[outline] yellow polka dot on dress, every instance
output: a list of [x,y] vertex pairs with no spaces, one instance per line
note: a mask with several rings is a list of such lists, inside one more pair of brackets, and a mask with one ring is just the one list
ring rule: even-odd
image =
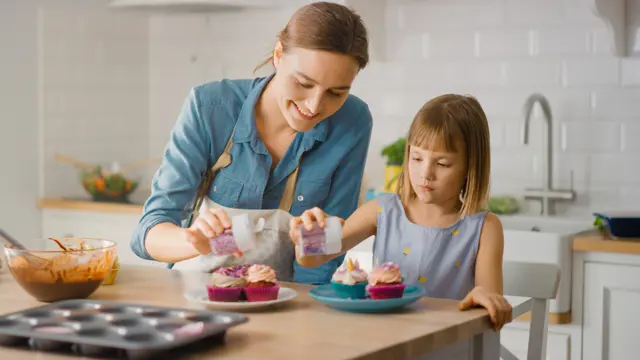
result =
[[405,255],[409,255],[410,251],[410,247],[409,249],[408,247],[404,249],[403,254]]
[[456,229],[452,231],[451,234],[451,235],[455,236],[459,234],[459,230],[457,229]]
[[427,280],[425,276],[421,276],[420,275],[419,280],[421,283],[426,283],[427,281]]
[[455,266],[458,267],[459,267],[461,263],[458,259],[458,261],[456,261]]
[[379,265],[379,258],[376,257],[375,262],[376,265]]
[[380,206],[378,206],[378,212],[381,213],[383,212],[383,208]]

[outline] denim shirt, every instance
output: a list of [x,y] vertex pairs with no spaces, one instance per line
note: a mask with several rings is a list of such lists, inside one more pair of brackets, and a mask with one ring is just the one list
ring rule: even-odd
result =
[[[372,118],[367,104],[353,95],[349,95],[345,103],[337,112],[306,132],[299,132],[276,167],[271,171],[271,157],[257,131],[254,110],[255,105],[264,87],[274,74],[267,77],[243,80],[224,80],[207,83],[193,88],[184,104],[164,151],[163,161],[153,178],[151,195],[144,204],[142,216],[131,240],[131,248],[139,258],[154,260],[145,249],[145,238],[148,230],[159,223],[168,222],[181,226],[188,216],[205,171],[214,164],[222,152],[233,131],[232,164],[218,172],[208,194],[213,201],[223,206],[244,209],[277,209],[289,175],[300,163],[291,215],[298,216],[305,210],[318,206],[329,214],[345,218],[356,210],[372,128]],[[343,260],[343,256],[316,268],[303,268],[294,261],[294,281],[309,284],[328,283],[333,273]]]

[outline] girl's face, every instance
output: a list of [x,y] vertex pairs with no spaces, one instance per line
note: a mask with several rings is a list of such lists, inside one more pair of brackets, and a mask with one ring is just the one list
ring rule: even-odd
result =
[[467,172],[467,167],[463,151],[454,152],[446,152],[443,147],[438,147],[433,151],[424,149],[414,146],[410,146],[409,150],[408,171],[411,185],[420,202],[430,204],[443,204],[451,200],[458,198],[464,184]]
[[351,56],[325,51],[294,48],[285,53],[277,47],[274,53],[274,63],[278,73],[274,79],[277,84],[279,107],[290,127],[297,131],[304,132],[310,130],[323,120],[335,113],[345,102],[352,84],[359,70],[357,62]]

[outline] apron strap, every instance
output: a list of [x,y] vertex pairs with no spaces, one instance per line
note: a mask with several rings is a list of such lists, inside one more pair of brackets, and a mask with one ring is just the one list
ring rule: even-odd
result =
[[278,209],[289,212],[292,206],[294,200],[296,183],[299,170],[299,162],[298,165],[292,173],[288,177],[287,181]]
[[[215,175],[219,169],[229,166],[232,160],[230,155],[230,151],[233,145],[233,131],[221,155],[210,169],[208,169],[204,180],[199,189],[197,199],[191,215],[195,215],[198,211],[214,179]],[[294,201],[296,184],[299,171],[299,162],[298,165],[292,173],[288,177],[278,209],[289,212]]]
[[202,182],[198,190],[196,199],[188,221],[187,227],[191,226],[195,216],[198,212],[201,205],[208,190],[212,184],[216,173],[220,169],[226,167],[231,164],[230,150],[233,144],[232,138],[233,140],[234,131],[233,131],[221,155],[213,166],[206,171],[204,180]]

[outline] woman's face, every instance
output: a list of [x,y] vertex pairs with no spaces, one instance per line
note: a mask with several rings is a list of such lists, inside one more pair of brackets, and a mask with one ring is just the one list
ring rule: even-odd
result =
[[301,132],[306,132],[323,120],[335,113],[345,102],[352,84],[359,70],[356,60],[350,56],[326,51],[297,48],[291,48],[285,53],[276,49],[274,56],[274,64],[276,68],[276,75],[274,79],[278,86],[278,99],[279,107],[290,127]]

